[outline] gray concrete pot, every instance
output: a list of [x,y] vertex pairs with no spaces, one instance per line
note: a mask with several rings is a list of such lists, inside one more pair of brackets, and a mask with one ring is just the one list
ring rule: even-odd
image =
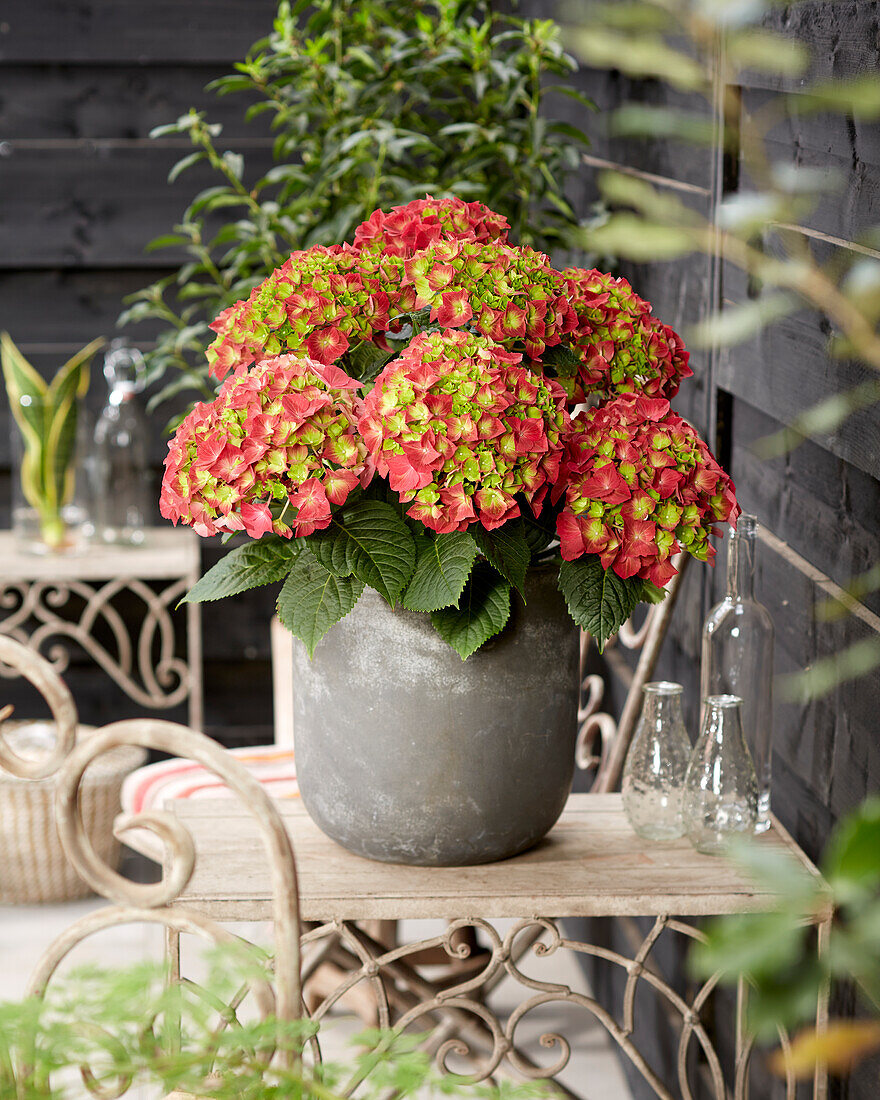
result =
[[500,636],[464,662],[434,631],[429,615],[390,609],[376,592],[367,588],[354,610],[320,641],[312,661],[299,641],[294,650],[294,720],[298,781],[308,813],[327,835],[356,854],[388,862],[449,866],[489,862],[509,857],[536,844],[557,821],[569,793],[573,773],[578,697],[578,632],[568,615],[553,570],[534,570],[526,584],[527,606],[514,594],[511,621]]

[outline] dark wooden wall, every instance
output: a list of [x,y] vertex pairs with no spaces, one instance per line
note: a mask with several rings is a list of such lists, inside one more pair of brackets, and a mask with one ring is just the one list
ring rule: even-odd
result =
[[[831,623],[821,621],[814,609],[833,590],[876,564],[880,553],[880,420],[876,406],[852,417],[835,434],[816,436],[777,460],[761,461],[752,445],[789,424],[811,404],[869,377],[866,368],[829,357],[829,323],[822,315],[805,312],[770,326],[743,346],[691,356],[696,376],[684,385],[674,405],[701,429],[732,472],[743,509],[755,512],[766,529],[760,549],[758,596],[770,610],[776,625],[775,671],[784,674],[811,667],[830,654],[880,632],[880,602],[876,593],[866,597],[853,616]],[[813,858],[818,857],[834,822],[880,786],[880,745],[875,720],[880,710],[880,676],[876,672],[841,685],[824,698],[802,704],[775,701],[773,809]],[[880,222],[880,127],[847,118],[797,114],[796,104],[788,118],[771,133],[771,155],[782,162],[816,168],[841,184],[797,230],[822,259],[838,252],[851,258],[857,235]],[[662,141],[611,138],[606,110],[633,100],[655,104],[681,101],[656,81],[633,82],[616,73],[582,72],[577,79],[603,112],[586,124],[594,139],[587,168],[584,201],[596,198],[594,173],[607,163],[648,179],[708,215],[725,196],[746,189],[739,157]],[[815,54],[813,75],[820,79],[877,71],[880,48],[880,5],[872,0],[778,6],[772,25],[809,45]],[[739,271],[711,257],[621,268],[659,316],[681,330],[721,304],[740,303],[756,294]],[[689,729],[696,729],[699,679],[700,627],[707,611],[724,593],[723,550],[716,570],[698,566],[689,571],[657,674],[685,684]],[[832,1095],[852,1100],[877,1097],[876,1062],[844,1081],[832,1084]],[[754,76],[741,86],[742,112],[751,112],[781,84]],[[780,1086],[759,1070],[752,1089],[755,1097],[781,1095]],[[663,1063],[662,1025],[655,1020],[657,1063]],[[612,676],[612,691],[619,701],[627,686]],[[843,1013],[851,1007],[842,993],[835,1008]],[[634,1080],[634,1096],[649,1096]]]
[[[167,172],[190,148],[187,138],[148,139],[149,131],[196,106],[223,124],[227,147],[245,155],[249,177],[257,178],[271,162],[271,141],[263,121],[245,124],[243,97],[218,98],[204,90],[209,81],[228,72],[254,42],[270,31],[275,0],[155,0],[147,5],[129,0],[39,0],[5,0],[0,7],[0,329],[7,329],[37,368],[48,374],[97,334],[112,339],[123,296],[172,271],[175,253],[143,251],[150,238],[169,232],[195,192],[210,178],[194,170],[168,186]],[[272,717],[268,624],[273,604],[261,591],[222,610],[212,605],[204,612],[206,728],[228,744],[270,738]],[[97,670],[77,661],[69,674],[85,721],[100,722],[123,712],[137,713]],[[10,442],[5,392],[0,397],[0,525],[8,526]],[[157,474],[166,448],[167,409],[152,418],[151,446]],[[104,385],[96,359],[88,402],[99,409]],[[124,334],[141,345],[154,335],[146,325]],[[205,546],[205,561],[214,560],[216,549]]]

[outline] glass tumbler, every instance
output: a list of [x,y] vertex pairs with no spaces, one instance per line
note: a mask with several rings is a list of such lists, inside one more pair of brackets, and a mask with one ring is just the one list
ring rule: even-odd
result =
[[622,780],[622,793],[624,808],[631,825],[639,836],[652,840],[667,840],[683,836],[682,798],[691,747],[682,716],[681,703],[682,685],[672,682],[660,681],[645,684],[642,710],[626,760]]
[[702,728],[691,757],[686,776],[683,809],[685,829],[692,844],[701,853],[716,855],[725,851],[733,834],[753,834],[757,817],[758,787],[754,766],[743,735],[741,717],[742,699],[732,695],[715,695],[704,698]]

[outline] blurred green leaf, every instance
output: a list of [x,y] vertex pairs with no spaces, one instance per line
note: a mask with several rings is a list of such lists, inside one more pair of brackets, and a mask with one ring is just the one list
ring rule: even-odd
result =
[[725,47],[731,59],[740,67],[756,69],[792,77],[799,76],[805,72],[809,63],[809,50],[803,43],[768,30],[753,28],[729,33],[725,39]]
[[815,83],[787,99],[791,110],[800,114],[810,111],[839,111],[867,121],[880,117],[880,76],[874,73],[866,73],[854,78]]
[[804,671],[780,676],[777,681],[781,698],[786,701],[804,704],[828,695],[846,682],[863,676],[880,666],[880,638],[870,637],[859,641],[839,651],[817,660]]
[[620,172],[605,172],[600,175],[599,185],[605,199],[612,205],[630,206],[657,222],[663,227],[670,224],[693,225],[705,224],[700,215],[681,201],[676,194],[631,175]]
[[650,137],[656,139],[674,139],[702,145],[711,145],[717,140],[717,127],[712,118],[706,115],[667,107],[638,104],[627,104],[613,112],[610,129],[613,135],[625,137]]
[[784,197],[768,192],[745,191],[724,200],[720,205],[717,212],[717,222],[720,227],[747,236],[757,233],[769,224],[784,220],[789,209]]
[[857,884],[860,889],[872,889],[880,883],[880,798],[875,797],[868,800],[842,824],[837,828],[823,856],[822,869],[835,887],[839,888],[843,885],[850,889]]
[[744,974],[756,980],[777,974],[780,970],[791,966],[800,958],[806,934],[805,928],[799,925],[784,911],[758,914],[746,914],[711,922],[708,927],[706,943],[695,945],[690,956],[691,969],[697,976],[708,977],[717,972],[729,980]]
[[708,88],[711,78],[700,63],[687,54],[671,48],[660,35],[628,35],[598,27],[572,28],[570,48],[590,66],[617,69],[637,78],[653,77],[664,80],[676,88],[691,91]]
[[688,342],[693,347],[729,346],[741,343],[774,321],[791,314],[798,308],[798,301],[793,295],[785,293],[774,293],[734,306],[728,306],[698,324],[689,327]]
[[638,262],[659,261],[676,258],[694,250],[694,244],[691,235],[680,229],[658,225],[646,219],[630,214],[620,214],[611,216],[606,223],[592,227],[586,227],[574,233],[575,238],[584,248],[602,255],[618,255]]

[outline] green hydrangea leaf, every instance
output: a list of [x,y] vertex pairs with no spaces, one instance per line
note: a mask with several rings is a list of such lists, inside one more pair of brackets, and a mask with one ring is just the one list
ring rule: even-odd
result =
[[286,541],[276,536],[268,536],[233,549],[202,576],[183,598],[182,602],[198,603],[213,601],[284,579],[301,550],[301,544],[295,541]]
[[571,615],[576,624],[594,637],[601,653],[607,641],[630,616],[643,596],[642,582],[637,578],[626,580],[620,577],[612,570],[604,570],[597,555],[588,555],[571,562],[564,561],[560,567],[559,584]]
[[511,585],[491,567],[484,563],[478,563],[459,601],[458,606],[434,611],[431,616],[434,627],[443,639],[465,660],[489,639],[503,629],[509,619]]
[[394,506],[378,500],[362,499],[336,514],[327,530],[310,536],[309,544],[317,561],[339,579],[354,576],[379,592],[390,605],[394,606],[413,575],[416,564],[416,547],[411,531]]
[[346,354],[348,372],[351,376],[365,383],[374,381],[384,367],[394,356],[395,352],[384,352],[372,341],[366,340],[354,345]]
[[364,582],[355,577],[338,577],[327,571],[309,552],[299,554],[288,574],[277,601],[277,611],[281,621],[287,629],[304,643],[311,658],[314,654],[317,644],[331,628],[352,610],[364,589]]
[[581,365],[581,358],[575,350],[569,346],[561,343],[545,349],[541,357],[542,367],[552,367],[558,376],[568,378],[574,376]]
[[639,601],[654,604],[662,603],[667,594],[666,588],[656,585],[647,579],[642,579],[639,588]]
[[452,532],[434,537],[425,536],[417,541],[418,555],[415,571],[401,601],[403,606],[413,611],[430,612],[452,605],[457,605],[479,551],[476,542],[468,532]]
[[474,525],[474,536],[480,549],[487,559],[504,578],[522,594],[526,575],[531,559],[531,549],[522,520],[513,520],[492,531],[488,531],[479,524]]

